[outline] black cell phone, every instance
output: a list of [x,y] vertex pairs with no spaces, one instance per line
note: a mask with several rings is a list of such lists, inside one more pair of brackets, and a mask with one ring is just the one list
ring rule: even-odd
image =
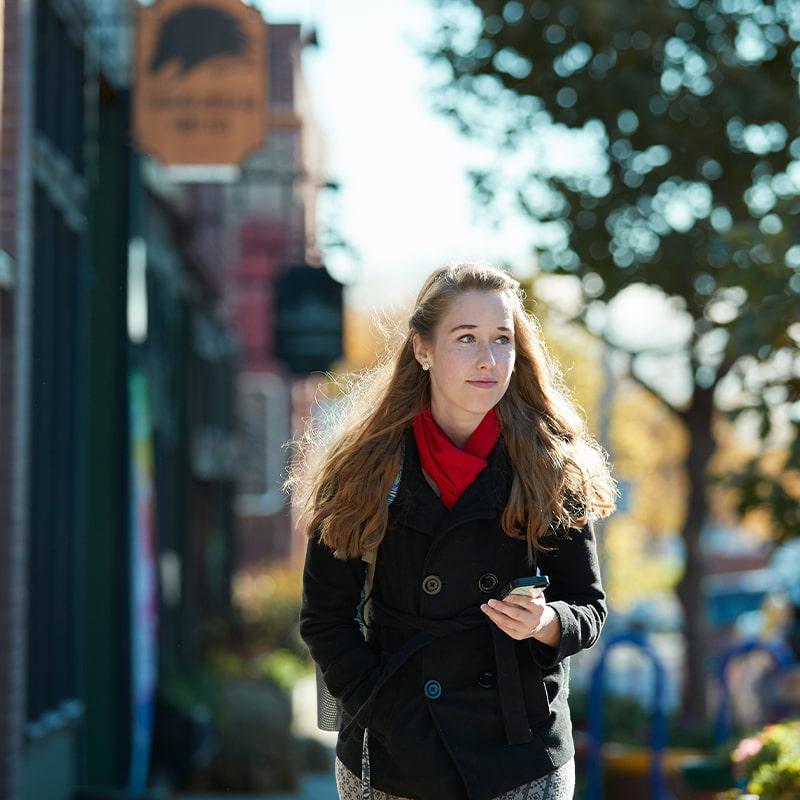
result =
[[538,575],[534,576],[517,578],[509,582],[502,590],[499,596],[500,601],[511,595],[522,595],[534,598],[540,596],[549,585],[549,578],[545,575]]

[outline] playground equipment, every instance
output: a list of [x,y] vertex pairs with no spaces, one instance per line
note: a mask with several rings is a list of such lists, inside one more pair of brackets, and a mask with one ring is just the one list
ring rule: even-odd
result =
[[[648,780],[649,800],[669,800],[671,795],[668,791],[664,767],[666,744],[666,675],[663,665],[642,631],[630,631],[611,637],[606,644],[591,673],[588,714],[589,742],[587,800],[603,800],[603,700],[605,672],[609,653],[616,647],[623,645],[633,646],[647,658],[653,669],[654,678],[648,747],[651,754]],[[720,700],[715,723],[715,740],[719,744],[731,737],[732,729],[730,708],[731,700],[727,669],[733,661],[754,651],[764,651],[771,655],[779,673],[792,666],[795,660],[791,650],[781,642],[751,639],[733,645],[723,652],[715,675],[720,685]]]
[[615,635],[609,639],[591,674],[588,713],[589,743],[587,800],[602,800],[603,796],[603,692],[606,664],[609,652],[620,645],[632,645],[646,656],[654,671],[653,701],[649,743],[652,755],[649,778],[650,800],[668,800],[662,765],[663,754],[666,744],[666,716],[665,711],[666,689],[666,675],[662,664],[643,632],[633,631]]
[[731,662],[745,655],[755,651],[762,651],[771,655],[775,663],[778,673],[782,672],[793,664],[795,659],[792,652],[783,642],[776,640],[764,640],[750,639],[732,645],[722,654],[716,675],[718,681],[720,685],[720,701],[715,723],[715,741],[720,744],[728,739],[732,734],[732,724],[730,710],[730,692],[727,675],[729,666]]

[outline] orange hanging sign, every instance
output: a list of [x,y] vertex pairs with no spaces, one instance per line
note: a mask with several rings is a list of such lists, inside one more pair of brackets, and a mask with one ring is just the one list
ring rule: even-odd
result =
[[138,149],[153,156],[167,166],[190,165],[238,165],[253,150],[265,146],[267,108],[267,26],[259,11],[236,0],[158,0],[153,6],[138,6],[133,105],[134,140]]

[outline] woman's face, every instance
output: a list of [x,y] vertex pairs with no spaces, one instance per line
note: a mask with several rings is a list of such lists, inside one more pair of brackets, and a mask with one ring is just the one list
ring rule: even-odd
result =
[[502,398],[508,387],[515,361],[514,319],[511,299],[507,292],[485,291],[467,291],[453,300],[434,332],[434,341],[428,348],[417,338],[414,351],[418,361],[429,363],[432,412],[437,419],[453,418],[456,423],[467,424],[470,420],[477,423]]

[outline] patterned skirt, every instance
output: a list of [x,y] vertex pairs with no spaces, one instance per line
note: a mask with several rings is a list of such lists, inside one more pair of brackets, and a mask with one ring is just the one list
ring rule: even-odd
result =
[[[575,766],[573,758],[559,768],[535,780],[505,792],[493,800],[572,800],[575,786]],[[339,800],[362,800],[362,779],[346,767],[337,756],[335,760],[335,776]],[[414,800],[391,794],[372,788],[371,792],[374,800]]]

